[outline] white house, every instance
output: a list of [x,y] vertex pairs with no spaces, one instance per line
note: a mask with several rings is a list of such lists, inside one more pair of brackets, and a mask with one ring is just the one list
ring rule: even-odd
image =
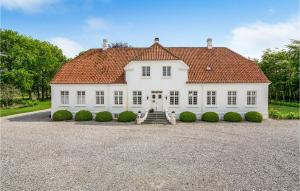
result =
[[268,86],[270,82],[257,65],[252,61],[224,47],[213,47],[211,38],[207,40],[207,47],[164,47],[159,43],[159,39],[155,38],[154,44],[146,48],[108,48],[107,40],[103,40],[103,48],[88,50],[62,66],[60,70],[51,82],[52,112],[62,109],[66,109],[74,113],[80,110],[85,109],[95,113],[101,111],[110,111],[115,115],[126,110],[145,113],[150,109],[157,111],[175,112],[177,117],[182,111],[193,111],[199,118],[202,113],[209,111],[217,112],[222,118],[225,112],[234,111],[243,114],[249,111],[259,111],[266,119],[268,115]]

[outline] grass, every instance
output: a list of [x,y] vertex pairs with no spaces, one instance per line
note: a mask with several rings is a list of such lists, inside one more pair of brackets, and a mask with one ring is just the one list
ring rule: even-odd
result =
[[294,112],[299,112],[299,108],[295,107],[283,106],[281,105],[269,104],[269,110],[272,109],[285,113]]
[[275,104],[269,104],[269,117],[275,119],[299,119],[300,116],[299,107],[279,105]]
[[28,107],[12,108],[5,109],[1,108],[0,111],[0,117],[2,117],[12,115],[23,113],[25,113],[35,111],[51,108],[51,104],[50,100],[46,100],[48,101],[42,101],[40,102],[36,105]]

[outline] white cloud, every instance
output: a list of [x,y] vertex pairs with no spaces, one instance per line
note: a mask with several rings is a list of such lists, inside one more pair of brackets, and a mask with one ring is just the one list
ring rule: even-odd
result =
[[294,19],[288,21],[279,23],[271,24],[262,22],[258,22],[244,26],[241,26],[233,29],[228,44],[229,47],[247,57],[258,58],[262,55],[264,50],[268,48],[272,49],[279,48],[283,48],[290,43],[290,39],[300,39],[300,20]]
[[76,42],[70,39],[63,37],[55,37],[50,40],[50,42],[58,46],[63,52],[66,57],[71,58],[78,54],[82,49],[82,47]]
[[41,10],[44,6],[56,3],[59,0],[1,0],[0,3],[1,7],[3,7],[9,10],[18,10],[18,9],[22,10],[26,12],[37,12]]
[[90,17],[86,20],[86,24],[88,29],[97,30],[107,30],[108,28],[108,23],[102,18],[94,17]]

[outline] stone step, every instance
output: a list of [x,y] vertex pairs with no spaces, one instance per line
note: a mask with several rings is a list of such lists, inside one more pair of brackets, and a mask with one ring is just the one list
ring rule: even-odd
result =
[[144,121],[143,124],[169,124],[168,121]]
[[166,119],[166,117],[164,116],[147,116],[147,119]]

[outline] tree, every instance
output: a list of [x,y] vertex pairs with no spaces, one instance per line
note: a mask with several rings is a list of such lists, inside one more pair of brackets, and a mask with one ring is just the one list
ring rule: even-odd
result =
[[47,92],[49,88],[48,84],[62,64],[67,60],[58,47],[53,45],[48,42],[33,39],[30,37],[22,35],[14,31],[10,30],[2,30],[2,28],[0,32],[1,38],[0,44],[1,46],[1,52],[7,56],[1,56],[1,63],[0,67],[1,75],[1,84],[11,84],[20,90],[22,94],[28,93],[30,99],[32,95],[32,92],[37,94],[39,98],[44,99]]
[[294,100],[299,100],[299,65],[300,61],[299,57],[300,53],[300,41],[293,40],[291,44],[287,46],[289,50],[279,50],[273,51],[269,50],[269,49],[265,51],[259,64],[260,67],[272,83],[269,88],[269,97],[272,99],[288,101]]
[[12,85],[10,84],[2,84],[1,87],[0,97],[5,107],[7,107],[13,103],[13,101],[14,97],[18,95],[19,93],[18,89]]
[[127,48],[132,46],[128,45],[128,43],[124,42],[114,42],[116,43],[111,43],[111,48]]

